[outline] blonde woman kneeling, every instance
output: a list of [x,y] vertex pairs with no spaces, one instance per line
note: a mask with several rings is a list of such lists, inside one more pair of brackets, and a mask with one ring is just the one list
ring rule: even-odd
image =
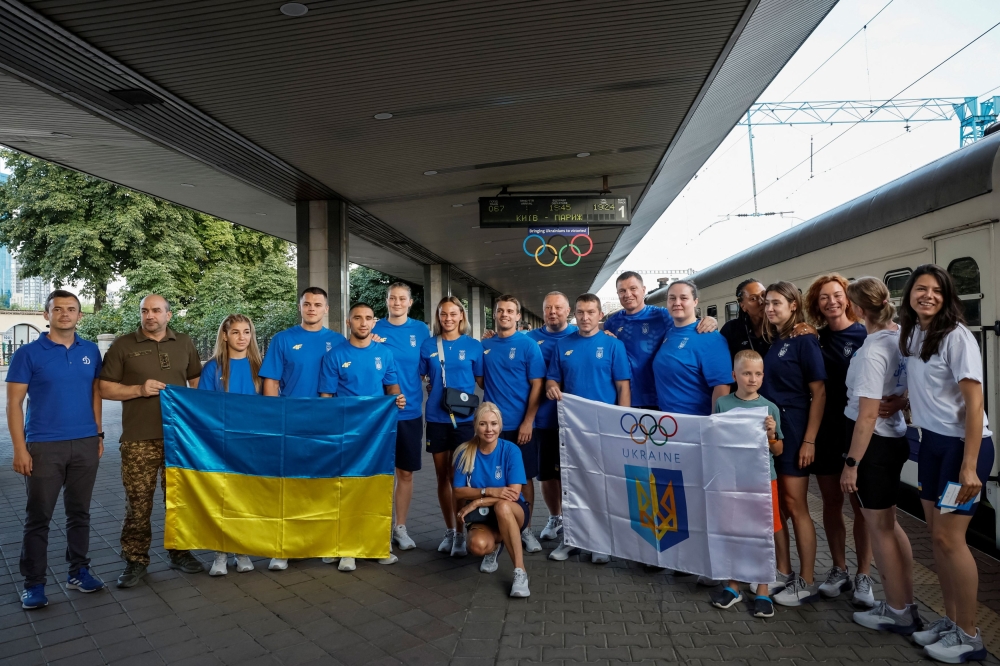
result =
[[476,411],[473,420],[475,434],[471,440],[460,445],[455,451],[453,488],[456,501],[465,505],[458,511],[458,518],[466,524],[468,550],[475,555],[485,556],[480,568],[483,573],[492,573],[498,568],[497,559],[504,547],[508,548],[515,568],[510,597],[529,597],[528,577],[524,568],[521,533],[530,522],[530,509],[521,492],[526,479],[520,451],[516,444],[499,438],[503,426],[501,413],[495,404],[484,401]]

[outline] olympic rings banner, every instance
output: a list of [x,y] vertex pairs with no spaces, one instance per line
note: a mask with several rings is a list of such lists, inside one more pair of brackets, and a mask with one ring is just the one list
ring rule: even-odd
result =
[[[521,244],[525,254],[534,257],[539,266],[548,268],[554,266],[558,262],[567,267],[572,267],[577,265],[583,257],[588,256],[593,250],[593,242],[586,228],[569,228],[564,233],[555,233],[544,235],[537,233],[529,233]],[[529,232],[539,231],[550,232],[552,228],[535,230],[529,228]]]
[[768,447],[764,425],[766,409],[744,409],[706,417],[672,414],[608,405],[565,394],[558,405],[565,542],[571,546],[720,580],[733,579],[749,582],[773,582],[775,568],[773,515]]

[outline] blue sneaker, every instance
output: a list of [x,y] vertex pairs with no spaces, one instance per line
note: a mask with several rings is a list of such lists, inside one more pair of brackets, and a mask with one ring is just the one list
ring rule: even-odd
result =
[[88,567],[81,567],[75,574],[69,573],[67,580],[67,589],[78,590],[84,593],[88,593],[100,590],[105,587],[105,583],[101,580],[91,575]]
[[47,606],[48,602],[47,598],[44,592],[45,584],[37,584],[25,588],[21,595],[22,608],[27,609],[35,609]]

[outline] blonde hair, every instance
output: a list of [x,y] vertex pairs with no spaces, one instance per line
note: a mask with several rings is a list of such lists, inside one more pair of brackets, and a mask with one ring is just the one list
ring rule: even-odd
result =
[[234,324],[239,323],[249,324],[251,340],[247,350],[247,356],[250,366],[252,379],[257,392],[261,393],[262,380],[259,376],[259,371],[262,364],[262,357],[258,346],[254,324],[248,316],[241,314],[231,314],[224,319],[219,328],[213,354],[213,358],[217,364],[222,387],[225,392],[229,391],[230,366],[229,349],[226,337]]
[[734,360],[734,370],[741,362],[763,362],[763,358],[756,350],[742,350],[735,355]]
[[[840,285],[846,295],[850,286],[848,280],[839,274],[834,273],[817,277],[812,283],[808,289],[804,299],[808,319],[817,329],[827,325],[827,321],[820,308],[819,301],[821,289],[827,284],[834,282]],[[845,314],[851,322],[857,322],[857,318],[850,307],[847,307]]]
[[433,322],[433,336],[441,336],[443,332],[440,322],[440,315],[443,304],[452,303],[460,308],[462,315],[462,320],[458,327],[458,333],[462,335],[466,334],[469,328],[467,312],[461,300],[455,296],[444,296],[438,303],[435,309],[435,314]]
[[764,329],[765,337],[770,343],[780,338],[785,338],[789,336],[797,324],[804,322],[805,318],[801,293],[793,283],[785,281],[779,281],[767,286],[765,297],[772,292],[780,295],[791,305],[795,306],[788,321],[779,329],[768,321]]
[[[453,460],[456,468],[466,475],[471,474],[474,468],[476,455],[480,444],[480,438],[477,431],[473,438],[456,448]],[[479,421],[486,412],[491,412],[497,416],[499,432],[503,432],[503,421],[500,409],[493,402],[482,402],[475,412],[473,420],[474,428],[478,425]]]
[[894,318],[896,309],[894,305],[889,302],[890,294],[886,285],[879,278],[866,276],[857,279],[847,287],[847,295],[850,301],[860,307],[873,324],[880,328],[887,326]]

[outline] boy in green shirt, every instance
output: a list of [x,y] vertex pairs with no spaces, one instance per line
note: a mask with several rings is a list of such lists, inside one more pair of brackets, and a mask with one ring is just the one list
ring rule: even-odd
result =
[[[782,527],[777,501],[777,478],[773,457],[781,454],[783,447],[779,410],[776,405],[758,394],[763,378],[763,359],[756,351],[744,350],[737,353],[734,360],[733,376],[738,387],[736,393],[718,398],[714,412],[721,413],[736,409],[766,407],[769,412],[764,423],[768,438],[774,532],[779,531]],[[713,595],[712,604],[719,608],[726,609],[743,600],[738,581],[729,580],[719,594]],[[772,618],[774,614],[773,604],[768,594],[768,584],[756,584],[756,596],[753,603],[755,617]],[[778,569],[789,558],[787,553],[783,559],[778,552]],[[786,568],[790,568],[790,562]]]

